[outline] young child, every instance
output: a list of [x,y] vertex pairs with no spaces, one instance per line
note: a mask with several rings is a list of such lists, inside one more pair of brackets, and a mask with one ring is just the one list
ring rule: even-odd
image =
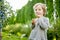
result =
[[[36,18],[32,20],[32,26],[33,28],[31,32],[29,38],[29,40],[47,40],[47,30],[49,26],[49,19],[46,17],[44,17],[46,13],[46,5],[42,3],[38,3],[33,6],[33,7],[36,17]],[[34,26],[35,27],[33,27],[33,26]]]

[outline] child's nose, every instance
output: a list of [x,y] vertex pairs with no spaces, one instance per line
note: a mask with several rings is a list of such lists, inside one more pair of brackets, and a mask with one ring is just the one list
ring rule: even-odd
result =
[[36,11],[37,14],[39,11]]

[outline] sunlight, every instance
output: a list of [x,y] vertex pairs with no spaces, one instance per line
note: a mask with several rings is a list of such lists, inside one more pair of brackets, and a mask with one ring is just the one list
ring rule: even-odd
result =
[[6,0],[8,3],[9,1],[9,3],[12,8],[12,10],[16,11],[16,9],[20,9],[29,2],[27,1],[29,0]]

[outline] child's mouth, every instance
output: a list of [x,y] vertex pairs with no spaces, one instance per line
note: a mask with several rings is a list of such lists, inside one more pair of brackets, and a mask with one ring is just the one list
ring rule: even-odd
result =
[[35,14],[40,15],[42,13],[37,13]]

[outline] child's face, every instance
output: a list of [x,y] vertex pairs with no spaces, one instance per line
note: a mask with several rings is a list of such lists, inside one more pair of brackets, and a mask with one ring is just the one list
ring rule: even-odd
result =
[[43,10],[41,6],[39,5],[35,7],[34,11],[37,17],[40,16],[38,17],[43,16]]

